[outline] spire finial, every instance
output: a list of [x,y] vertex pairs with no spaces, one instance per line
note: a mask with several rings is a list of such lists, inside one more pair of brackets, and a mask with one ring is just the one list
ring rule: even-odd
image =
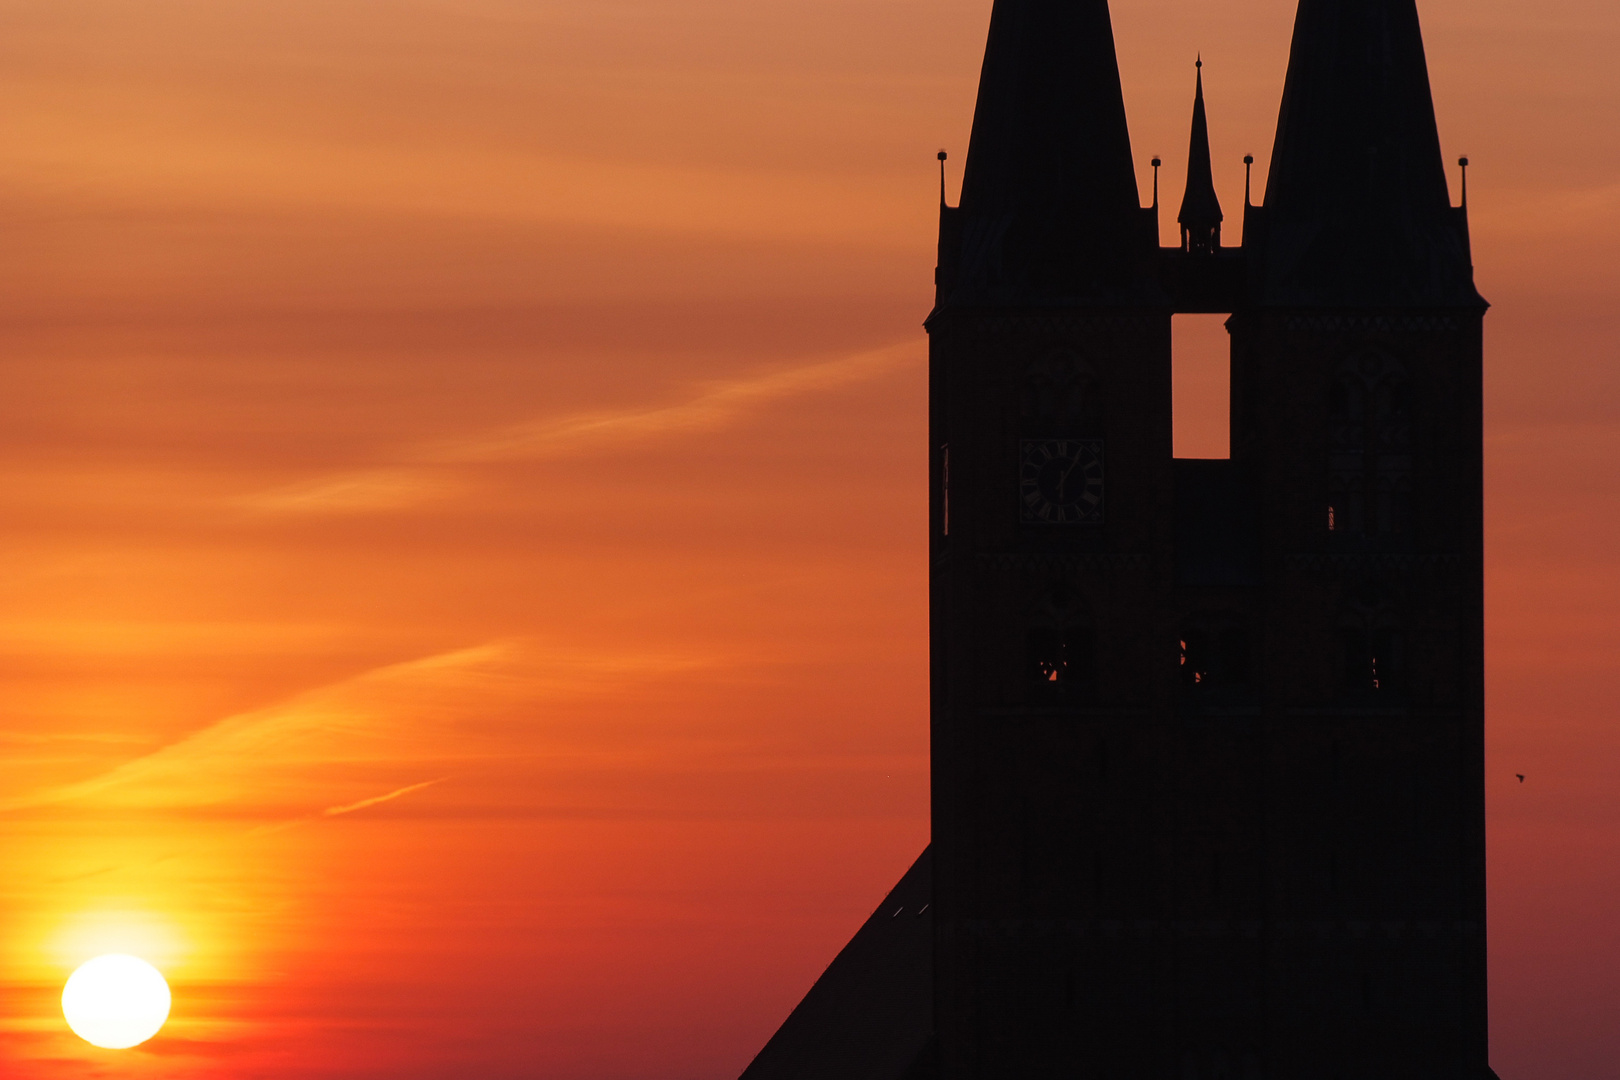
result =
[[948,158],[947,150],[941,149],[936,156],[940,164],[940,201],[941,207],[947,206],[946,183],[946,162]]
[[1245,166],[1245,207],[1252,206],[1252,168],[1255,160],[1252,154],[1246,154],[1243,159]]
[[1159,203],[1159,170],[1162,164],[1162,159],[1156,155],[1151,160],[1151,165],[1153,169],[1153,194],[1152,209],[1157,210]]
[[1223,215],[1214,186],[1206,109],[1202,80],[1202,62],[1200,53],[1197,62],[1197,75],[1189,149],[1187,183],[1178,221],[1181,225],[1181,248],[1188,254],[1214,254],[1220,250],[1220,234]]
[[1464,156],[1459,158],[1458,163],[1461,169],[1462,180],[1461,181],[1461,191],[1462,209],[1466,210],[1468,203],[1468,168],[1470,163],[1468,157]]

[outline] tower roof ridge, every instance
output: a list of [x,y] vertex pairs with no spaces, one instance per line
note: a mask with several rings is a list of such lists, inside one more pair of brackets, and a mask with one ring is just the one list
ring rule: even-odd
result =
[[1450,204],[1419,20],[1415,0],[1300,0],[1265,200],[1265,248],[1259,286],[1261,303],[1284,306],[1476,306],[1483,303],[1473,287],[1465,224]]
[[1153,302],[1159,295],[1152,260],[1156,242],[1140,202],[1107,0],[995,0],[960,200],[963,232],[959,272],[952,292],[957,302],[980,306],[1078,305]]

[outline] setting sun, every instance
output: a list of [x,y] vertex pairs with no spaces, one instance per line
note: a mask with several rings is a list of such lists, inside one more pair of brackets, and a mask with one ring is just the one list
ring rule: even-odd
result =
[[[952,899],[886,906],[898,949],[942,914],[1000,951],[1005,920],[1044,935],[995,997],[1053,1044],[1112,1061],[1120,1011],[1151,990],[1181,1027],[1193,1009],[1343,1009],[1308,1030],[1293,1022],[1152,1031],[1132,1069],[1181,1078],[1372,1076],[1366,1031],[1432,1033],[1440,1002],[1490,1038],[1465,1070],[1412,1059],[1394,1071],[1475,1080],[1620,1080],[1620,542],[1620,0],[411,0],[0,0],[0,1080],[736,1080],[956,810],[934,795],[934,702],[959,695],[961,784],[1025,761],[1036,778],[966,801],[1010,831],[1037,822],[1051,843],[983,833],[984,889],[1051,895],[981,926]],[[1385,235],[1364,224],[1279,228],[1266,209],[1275,153],[1300,5],[1360,33],[1405,19],[1404,70],[1427,150],[1422,220],[1489,301],[1482,367],[1456,382],[1432,362],[1452,316],[1422,303],[1353,314],[1277,301],[1276,344],[1340,333],[1331,367],[1264,361],[1326,411],[1285,426],[1298,460],[1248,468],[1279,439],[1241,317],[1263,250],[1321,254]],[[928,319],[965,243],[989,292],[1025,273],[979,256],[1012,243],[1066,288],[1127,272],[1056,269],[1099,240],[1075,182],[1008,171],[1056,214],[1053,228],[956,213],[1003,137],[973,134],[993,11],[1010,28],[1036,16],[1094,28],[1028,41],[1033,57],[1095,47],[1102,61],[997,67],[1027,81],[995,99],[1053,139],[1031,172],[1100,162],[1064,125],[1109,127],[1108,215],[1139,280],[1130,311],[1056,294],[997,317],[952,394],[930,391]],[[1335,164],[1297,205],[1350,207],[1416,175],[1368,141],[1389,125],[1345,121]],[[1127,963],[1106,992],[1063,950],[1164,948],[1187,962]],[[1442,957],[1410,981],[1384,959],[1469,940],[1470,976]],[[1317,486],[1255,521],[1251,495],[1271,480]],[[1471,532],[1452,543],[1460,510],[1414,493],[1466,481]],[[1459,916],[1440,876],[1464,872],[1489,903]],[[1467,805],[1469,832],[1439,839],[1412,822]],[[1109,84],[1106,110],[1047,92],[1093,76]],[[1199,253],[1180,261],[1193,157]],[[1390,52],[1341,44],[1373,87]],[[938,620],[973,614],[959,648],[933,645]],[[1270,785],[1346,808],[1299,817]],[[1097,358],[1146,327],[1139,365]],[[935,577],[984,573],[983,605]],[[976,434],[934,439],[930,417],[950,412]],[[1309,635],[1270,628],[1283,610],[1322,620]],[[1167,284],[1211,293],[1170,318]],[[1468,437],[1467,469],[1423,456]],[[1396,882],[1365,871],[1399,857],[1412,868]],[[1467,584],[1467,611],[1425,598]],[[1284,571],[1309,597],[1253,583]],[[1271,894],[1322,909],[1285,919]],[[1373,283],[1430,280],[1426,262]],[[1335,1030],[1342,1048],[1300,1049]]]
[[149,963],[136,957],[122,954],[109,954],[92,959],[79,967],[67,981],[62,996],[63,1013],[70,1028],[85,1041],[104,1049],[127,1049],[149,1040],[161,1029],[168,1017],[171,1004],[170,990],[161,973]]

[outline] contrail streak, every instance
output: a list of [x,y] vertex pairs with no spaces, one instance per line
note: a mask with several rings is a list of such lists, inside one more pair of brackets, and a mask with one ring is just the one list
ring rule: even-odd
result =
[[448,776],[407,786],[379,796],[365,799],[349,804],[327,808],[321,812],[321,816],[333,817],[350,813],[394,800],[411,793],[444,782]]

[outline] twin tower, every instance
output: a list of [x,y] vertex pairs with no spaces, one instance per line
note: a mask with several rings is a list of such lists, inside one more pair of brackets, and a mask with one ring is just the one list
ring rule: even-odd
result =
[[[1199,90],[1178,246],[1160,247],[1158,207],[1141,208],[1106,0],[996,0],[959,208],[942,207],[936,306],[930,317],[932,752],[933,843],[743,1074],[762,1080],[1488,1080],[1484,834],[1481,376],[1484,303],[1473,284],[1466,210],[1450,203],[1414,0],[1301,0],[1264,202],[1244,200],[1240,245],[1225,246]],[[1172,452],[1171,319],[1190,311],[1231,314],[1231,458],[1178,461]]]

